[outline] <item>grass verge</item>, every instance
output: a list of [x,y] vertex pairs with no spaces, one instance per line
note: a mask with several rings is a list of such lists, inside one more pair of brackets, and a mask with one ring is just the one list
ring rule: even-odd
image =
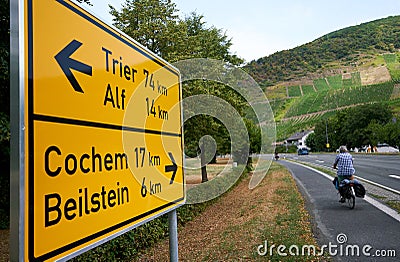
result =
[[[156,246],[162,240],[168,238],[168,215],[166,214],[150,221],[124,234],[72,259],[72,261],[129,261],[138,257],[142,251],[150,247]],[[222,167],[208,167],[211,176],[215,176],[210,186],[209,190],[213,190],[212,194],[215,195],[222,191],[227,184],[234,185],[247,175],[240,176],[239,171],[244,169],[239,167],[232,170],[229,174],[222,176],[216,176],[224,168]],[[201,214],[205,210],[207,206],[214,204],[218,199],[218,197],[207,202],[196,204],[187,204],[182,206],[177,209],[178,226],[181,227]],[[197,197],[202,194],[211,193],[210,191],[205,192],[204,187],[188,189],[187,198],[193,197]],[[191,171],[190,175],[198,175],[201,169],[195,169]]]
[[[305,208],[304,200],[298,190],[294,180],[289,172],[282,166],[274,162],[263,181],[255,188],[251,190],[247,187],[251,176],[245,177],[233,188],[212,204],[206,207],[204,212],[179,230],[178,236],[179,240],[179,261],[319,261],[329,261],[329,257],[307,255],[301,256],[303,246],[315,246],[318,254],[319,248],[311,230],[310,217]],[[168,261],[168,240],[160,242],[156,247],[147,249],[141,257],[133,261]],[[277,247],[285,244],[287,256],[278,255]],[[294,245],[300,247],[298,256],[293,248],[290,255],[289,248]],[[265,243],[267,243],[267,252],[263,254]]]
[[400,213],[400,202],[398,201],[396,201],[390,200],[386,202],[390,207],[394,209],[399,213]]

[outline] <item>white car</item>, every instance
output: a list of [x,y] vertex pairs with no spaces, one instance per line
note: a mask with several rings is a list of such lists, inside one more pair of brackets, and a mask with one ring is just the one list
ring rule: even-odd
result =
[[378,144],[377,149],[378,152],[381,153],[399,153],[399,149],[396,148],[388,145],[389,144]]

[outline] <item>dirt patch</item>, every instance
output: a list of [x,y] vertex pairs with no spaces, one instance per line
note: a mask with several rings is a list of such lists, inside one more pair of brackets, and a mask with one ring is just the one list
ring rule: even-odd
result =
[[371,67],[365,70],[360,70],[361,83],[363,86],[368,85],[383,83],[391,80],[391,77],[389,72],[386,66],[381,66],[377,67]]
[[[257,247],[270,237],[277,237],[282,227],[286,227],[285,222],[277,226],[276,221],[277,217],[284,217],[288,209],[281,195],[283,189],[298,191],[290,175],[287,171],[280,170],[269,173],[260,185],[251,191],[248,187],[249,178],[245,179],[213,205],[209,206],[204,212],[179,230],[178,234],[179,242],[179,261],[265,261],[266,257],[260,257],[257,253]],[[169,249],[168,238],[154,247],[147,250],[137,261],[169,261]],[[308,221],[308,220],[298,222],[304,226],[304,236],[299,236],[310,244],[315,244]],[[273,232],[272,236],[265,232]],[[304,209],[302,206],[297,208]]]
[[9,230],[0,230],[0,261],[9,261]]
[[[211,164],[207,165],[207,178],[209,181],[213,179],[218,176],[222,175],[227,172],[229,172],[233,169],[231,168],[232,164],[222,163],[223,164],[219,163],[215,164]],[[199,168],[197,169],[185,169],[185,182],[187,186],[187,190],[199,184],[201,184],[202,180],[201,169]]]

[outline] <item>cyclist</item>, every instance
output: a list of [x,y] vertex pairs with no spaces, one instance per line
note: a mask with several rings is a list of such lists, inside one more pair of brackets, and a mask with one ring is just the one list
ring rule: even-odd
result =
[[277,151],[275,151],[275,160],[278,161],[279,157],[279,155]]
[[[343,145],[339,147],[339,153],[336,157],[336,158],[332,168],[337,169],[338,184],[345,179],[353,180],[355,171],[353,164],[353,160],[352,155],[348,152],[347,147]],[[342,195],[340,202],[344,202],[345,200]]]

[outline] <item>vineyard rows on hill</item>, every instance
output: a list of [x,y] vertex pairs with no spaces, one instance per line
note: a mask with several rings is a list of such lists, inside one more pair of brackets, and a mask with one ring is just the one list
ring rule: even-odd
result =
[[283,120],[276,123],[276,132],[277,130],[276,139],[278,141],[282,141],[286,139],[295,133],[301,130],[305,130],[312,129],[315,125],[315,124],[323,119],[333,116],[335,114],[335,110],[330,112],[313,114],[312,115],[296,117],[289,119]]
[[300,86],[289,86],[288,89],[288,96],[291,97],[298,97],[302,95],[300,88]]
[[314,85],[318,92],[326,90],[329,90],[329,84],[328,86],[327,82],[325,78],[319,78],[321,79],[317,79],[313,80]]
[[351,75],[351,77],[343,79],[343,87],[360,87],[362,85],[361,82],[360,72],[353,72],[349,74]]
[[389,71],[392,78],[392,81],[396,83],[400,83],[400,67],[399,58],[400,54],[384,54],[383,57],[387,65],[387,67]]
[[292,117],[317,112],[335,109],[351,105],[375,102],[385,101],[389,100],[393,91],[394,84],[391,82],[386,83],[360,87],[356,87],[341,89],[331,89],[309,94],[297,100],[287,112],[285,117]]
[[343,86],[343,82],[342,75],[333,75],[335,76],[330,76],[326,77],[327,81],[329,84],[330,88],[337,89],[341,89]]
[[308,95],[306,94],[314,93],[315,91],[313,86],[311,85],[302,85],[303,95]]
[[299,85],[285,87],[287,88],[287,97],[298,97],[307,95],[311,93],[321,92],[327,90],[348,88],[361,86],[361,78],[359,72],[350,73],[343,75],[339,74],[339,75],[328,76],[325,78],[313,79],[313,85]]

